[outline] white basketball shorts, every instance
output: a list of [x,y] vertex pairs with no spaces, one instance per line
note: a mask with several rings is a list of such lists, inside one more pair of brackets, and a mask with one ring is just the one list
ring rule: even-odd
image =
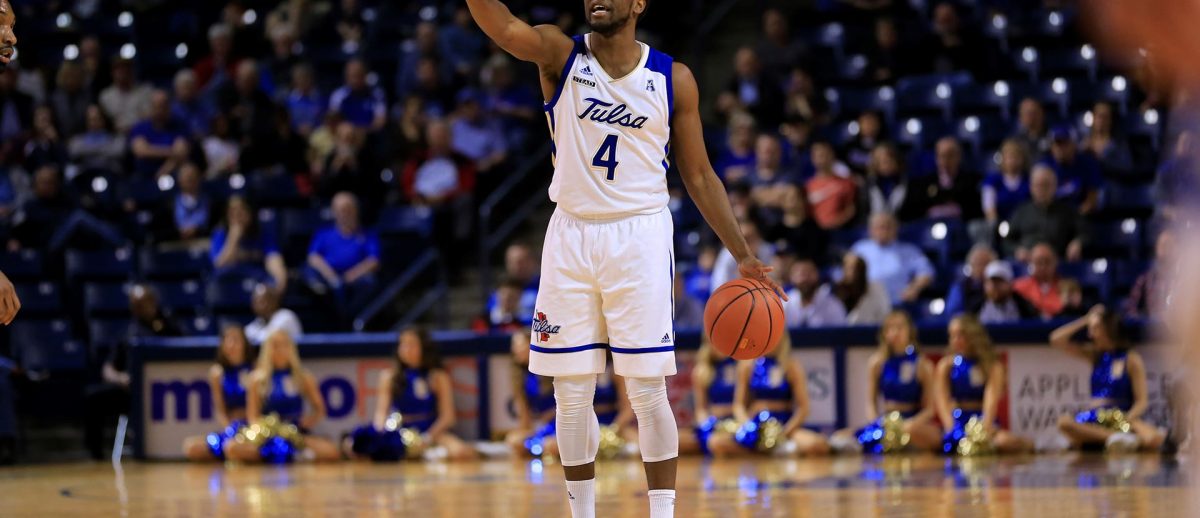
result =
[[563,376],[597,374],[605,372],[607,350],[612,353],[615,374],[628,377],[653,377],[675,375],[673,315],[673,222],[667,209],[653,215],[636,215],[610,220],[584,220],[557,208],[549,223],[542,255],[542,270],[531,335],[530,372],[546,376]]

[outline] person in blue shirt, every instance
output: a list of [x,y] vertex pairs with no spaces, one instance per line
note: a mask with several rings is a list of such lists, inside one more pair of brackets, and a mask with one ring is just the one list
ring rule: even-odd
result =
[[292,88],[286,95],[283,102],[289,114],[293,129],[299,134],[307,138],[316,129],[321,126],[328,104],[324,97],[315,85],[313,68],[308,63],[301,63],[292,68]]
[[722,353],[712,346],[708,336],[704,333],[692,372],[692,383],[695,426],[690,430],[680,429],[680,453],[702,453],[706,455],[722,456],[739,455],[745,451],[734,441],[734,432],[739,424],[734,417],[734,396],[738,381],[738,361]]
[[[1063,415],[1057,426],[1075,448],[1104,445],[1110,451],[1128,452],[1138,450],[1155,451],[1163,442],[1166,434],[1143,419],[1148,408],[1149,393],[1144,362],[1140,354],[1129,349],[1129,343],[1120,330],[1120,314],[1097,304],[1085,315],[1055,330],[1050,337],[1051,346],[1073,357],[1089,362],[1093,367],[1090,380],[1091,398],[1088,410],[1074,415]],[[1073,341],[1073,336],[1085,327],[1090,341],[1082,343]],[[1109,414],[1120,411],[1124,419],[1118,420],[1105,419],[1103,414]]]
[[179,238],[183,240],[189,240],[206,236],[209,228],[211,200],[201,189],[202,173],[194,163],[187,162],[178,171],[178,182],[179,190],[173,202],[173,213],[175,228]]
[[1001,221],[1007,221],[1017,207],[1031,199],[1029,180],[1029,166],[1028,151],[1021,141],[1014,137],[1005,140],[1001,147],[1001,161],[997,170],[988,173],[983,180],[981,190],[981,201],[984,215],[989,224],[995,227]]
[[967,256],[967,262],[961,275],[951,286],[947,295],[945,308],[943,314],[949,316],[958,314],[981,303],[984,299],[985,295],[984,285],[986,280],[984,276],[988,264],[997,259],[996,254],[988,244],[978,243],[971,248]]
[[230,198],[227,205],[225,222],[213,233],[210,255],[215,269],[214,274],[219,277],[240,277],[262,280],[269,278],[274,281],[276,287],[282,290],[286,288],[287,278],[286,267],[274,236],[259,225],[252,208],[244,197],[236,195]]
[[1078,139],[1075,129],[1068,125],[1062,125],[1054,128],[1051,132],[1050,152],[1041,162],[1054,170],[1058,179],[1057,198],[1077,204],[1081,214],[1089,214],[1097,209],[1099,200],[1099,188],[1102,182],[1100,164],[1091,153],[1078,150]]
[[368,85],[368,68],[362,60],[355,59],[348,62],[345,67],[345,85],[334,92],[330,99],[329,110],[340,113],[344,119],[358,128],[374,132],[382,129],[387,121],[387,102],[383,89]]
[[999,403],[1006,391],[1006,368],[998,358],[987,331],[976,317],[964,313],[952,319],[948,327],[949,342],[948,353],[937,363],[933,387],[935,392],[934,400],[940,423],[945,431],[942,448],[943,453],[954,454],[966,434],[967,425],[973,418],[982,423],[993,447],[999,453],[1027,453],[1033,451],[1034,444],[1028,439],[999,428],[998,419]]
[[235,437],[238,430],[245,424],[246,412],[246,389],[255,361],[254,354],[241,327],[235,323],[222,327],[221,340],[216,352],[216,362],[209,368],[208,379],[212,401],[213,414],[222,431],[186,438],[183,444],[184,455],[190,460],[199,462],[224,459],[224,444]]
[[365,230],[360,226],[358,202],[354,195],[347,192],[340,192],[332,199],[333,224],[317,232],[309,246],[308,265],[305,275],[309,285],[315,292],[332,294],[343,315],[351,315],[366,302],[376,286],[375,273],[380,269],[378,236]]
[[[506,248],[505,255],[505,275],[507,279],[518,282],[523,286],[516,314],[520,317],[522,324],[529,325],[532,321],[533,313],[540,281],[538,259],[529,245],[522,243],[513,243]],[[497,290],[489,297],[486,307],[486,312],[491,314],[499,304],[499,290]]]
[[189,157],[190,148],[185,131],[171,117],[170,101],[167,92],[159,90],[152,93],[150,105],[150,117],[132,127],[129,136],[130,147],[134,160],[134,173],[144,178],[157,177],[172,172]]
[[208,135],[211,121],[214,110],[206,98],[200,95],[196,82],[195,73],[190,69],[182,69],[175,75],[173,84],[175,98],[171,105],[171,117],[181,125],[183,130],[189,137],[198,141]]
[[893,305],[915,301],[923,290],[933,282],[934,272],[932,265],[921,249],[912,244],[897,241],[898,223],[893,215],[886,213],[878,213],[871,216],[869,224],[869,238],[861,240],[853,245],[852,251],[866,262],[869,281],[881,283],[886,289]]

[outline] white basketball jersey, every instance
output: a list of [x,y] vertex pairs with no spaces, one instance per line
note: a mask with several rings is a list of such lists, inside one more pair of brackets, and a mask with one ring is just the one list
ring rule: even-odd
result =
[[638,41],[643,55],[637,67],[623,78],[611,78],[589,51],[590,35],[574,37],[575,47],[564,68],[554,96],[545,106],[554,146],[554,175],[549,190],[550,197],[560,208],[577,217],[602,219],[640,214],[654,214],[665,209],[669,201],[666,176],[673,109],[672,58]]

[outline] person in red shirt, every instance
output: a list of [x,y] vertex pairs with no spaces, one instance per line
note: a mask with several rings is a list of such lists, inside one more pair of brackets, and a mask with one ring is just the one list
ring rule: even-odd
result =
[[856,212],[856,195],[857,187],[853,181],[837,175],[834,170],[836,158],[832,146],[825,141],[812,144],[811,159],[816,175],[805,184],[813,216],[820,227],[827,230],[841,228],[854,219]]
[[1058,258],[1053,248],[1048,243],[1040,243],[1034,246],[1030,254],[1030,267],[1029,274],[1015,281],[1013,285],[1013,290],[1029,302],[1046,318],[1052,318],[1063,312],[1064,302],[1059,285],[1061,280],[1057,272]]

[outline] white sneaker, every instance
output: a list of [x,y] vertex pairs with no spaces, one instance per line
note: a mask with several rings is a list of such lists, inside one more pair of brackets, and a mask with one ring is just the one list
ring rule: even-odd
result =
[[448,456],[448,451],[443,446],[434,446],[425,450],[422,455],[423,459],[427,461],[438,461],[445,460]]
[[1069,439],[1060,433],[1052,433],[1054,434],[1045,435],[1039,438],[1035,447],[1035,450],[1040,453],[1062,453],[1067,451],[1072,447]]
[[862,454],[862,447],[859,442],[852,437],[844,435],[833,435],[829,441],[830,447],[833,452],[840,455],[857,454]]
[[1129,433],[1115,433],[1106,440],[1106,452],[1119,454],[1136,452],[1141,444],[1136,435]]

